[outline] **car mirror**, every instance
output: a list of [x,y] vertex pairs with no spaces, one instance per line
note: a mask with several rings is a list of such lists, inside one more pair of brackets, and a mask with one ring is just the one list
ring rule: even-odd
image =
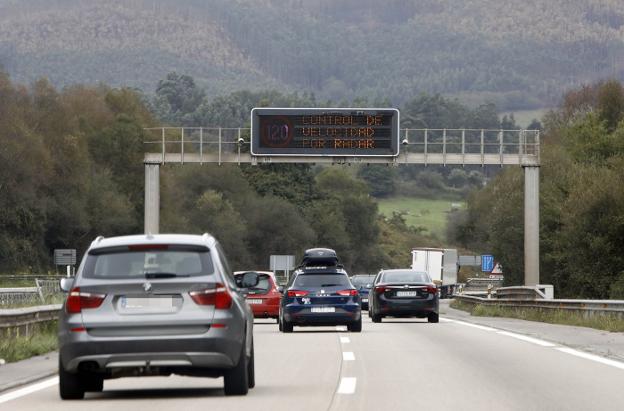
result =
[[251,288],[257,286],[259,282],[259,276],[257,273],[253,272],[248,272],[244,274],[243,275],[241,281],[241,287],[244,288]]
[[67,293],[71,290],[73,285],[74,279],[73,277],[65,277],[67,278],[62,278],[60,281],[60,288],[63,292]]
[[371,288],[374,286],[370,283],[368,283],[367,285],[366,283],[366,288],[370,289]]
[[283,293],[284,292],[284,288],[283,286],[279,286],[278,288],[277,286],[277,290],[279,293]]

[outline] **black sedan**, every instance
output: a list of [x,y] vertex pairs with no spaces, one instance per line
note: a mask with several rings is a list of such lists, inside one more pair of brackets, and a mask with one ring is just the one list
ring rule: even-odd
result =
[[383,317],[410,317],[427,318],[428,322],[435,323],[439,322],[439,302],[438,289],[427,273],[406,269],[397,269],[393,270],[383,270],[377,275],[373,288],[369,294],[369,315],[375,323],[380,323]]

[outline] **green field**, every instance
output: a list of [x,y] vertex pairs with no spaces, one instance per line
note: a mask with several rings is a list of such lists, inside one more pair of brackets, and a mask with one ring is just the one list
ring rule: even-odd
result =
[[463,201],[438,200],[404,197],[394,197],[386,199],[379,199],[378,202],[380,213],[387,217],[391,217],[393,212],[403,212],[407,224],[416,227],[422,227],[426,228],[428,232],[434,234],[440,238],[444,238],[447,221],[447,214],[451,209],[453,204],[457,205],[461,208],[466,207]]

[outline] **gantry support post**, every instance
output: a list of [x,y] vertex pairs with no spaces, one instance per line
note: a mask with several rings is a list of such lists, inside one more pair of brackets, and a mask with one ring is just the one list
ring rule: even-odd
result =
[[523,167],[525,184],[524,195],[524,286],[534,286],[540,283],[540,276],[539,269],[540,255],[539,242],[540,238],[539,233],[539,166],[534,165]]
[[144,216],[144,228],[145,234],[159,234],[159,209],[160,205],[159,184],[159,174],[160,164],[156,163],[144,163],[145,167],[145,193]]

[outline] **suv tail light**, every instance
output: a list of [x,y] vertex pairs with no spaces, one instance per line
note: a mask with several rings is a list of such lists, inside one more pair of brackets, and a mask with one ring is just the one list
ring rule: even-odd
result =
[[347,290],[343,290],[337,291],[337,294],[343,296],[356,296],[358,295],[358,291],[354,289],[345,289]]
[[376,286],[374,289],[377,294],[381,294],[387,291],[387,287],[385,286]]
[[232,298],[226,287],[222,283],[217,283],[214,288],[206,289],[198,291],[191,291],[189,294],[194,302],[199,305],[214,305],[216,309],[229,309],[232,304]]
[[72,314],[80,313],[82,309],[91,309],[98,308],[103,302],[107,294],[98,294],[83,292],[81,292],[79,287],[74,287],[70,292],[66,301],[65,309],[67,313]]
[[302,290],[290,290],[287,292],[287,296],[292,298],[293,297],[301,297],[306,296],[310,293],[308,291]]

